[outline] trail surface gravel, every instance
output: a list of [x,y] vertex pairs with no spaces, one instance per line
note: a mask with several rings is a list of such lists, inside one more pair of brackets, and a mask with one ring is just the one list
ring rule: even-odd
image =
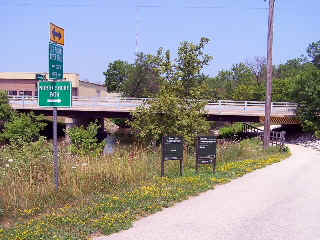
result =
[[136,221],[131,229],[108,236],[95,238],[95,240],[213,240],[320,240],[320,153],[298,145],[289,145],[292,153],[291,157],[281,162],[250,173],[227,184],[218,186],[213,190],[208,191],[190,199],[177,204],[175,206]]

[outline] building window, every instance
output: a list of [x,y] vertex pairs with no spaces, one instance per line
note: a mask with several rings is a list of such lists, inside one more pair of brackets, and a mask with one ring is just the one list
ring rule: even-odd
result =
[[24,91],[24,95],[27,96],[32,96],[32,91]]
[[32,96],[32,91],[19,91],[19,95],[22,96]]
[[12,96],[16,96],[17,94],[17,90],[9,90],[8,93],[8,95]]
[[78,96],[78,88],[74,88],[73,86],[72,91],[72,96]]

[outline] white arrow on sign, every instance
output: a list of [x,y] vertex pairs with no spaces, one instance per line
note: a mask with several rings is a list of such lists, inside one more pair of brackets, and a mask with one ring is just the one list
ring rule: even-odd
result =
[[63,101],[60,99],[48,99],[47,102],[49,102],[54,103],[52,102],[56,103],[60,103]]

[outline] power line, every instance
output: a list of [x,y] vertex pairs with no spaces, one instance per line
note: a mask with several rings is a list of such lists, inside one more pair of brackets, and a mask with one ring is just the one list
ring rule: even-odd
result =
[[[59,8],[64,7],[69,8],[90,7],[99,7],[99,5],[103,5],[97,2],[89,3],[82,2],[84,3],[82,3],[78,1],[61,1],[61,3],[55,1],[51,3],[50,2],[44,3],[35,3],[31,1],[24,1],[26,0],[18,2],[17,1],[13,2],[14,1],[2,2],[1,1],[0,6],[7,6],[28,7],[36,6],[43,7],[50,7]],[[269,9],[264,7],[248,8],[240,8],[224,6],[199,5],[193,5],[191,6],[184,6],[181,8],[190,9],[227,9],[248,10],[267,10]],[[139,8],[170,8],[170,6],[159,5],[143,4],[138,4],[134,7]]]

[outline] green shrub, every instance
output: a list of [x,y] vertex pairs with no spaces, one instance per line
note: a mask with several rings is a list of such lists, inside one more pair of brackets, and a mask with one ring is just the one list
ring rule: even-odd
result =
[[113,123],[120,127],[121,128],[129,128],[129,127],[127,123],[127,119],[123,118],[115,118],[111,119]]
[[0,121],[8,121],[11,117],[13,111],[9,103],[8,97],[6,92],[2,91],[0,91]]
[[15,142],[30,142],[38,140],[40,136],[40,131],[44,129],[47,124],[41,121],[44,119],[42,115],[38,116],[34,115],[32,112],[28,114],[24,113],[14,113],[12,116],[11,120],[5,123],[3,132],[0,136],[2,140],[6,141]]
[[235,123],[230,126],[221,128],[220,130],[219,128],[219,137],[222,138],[229,138],[234,137],[242,132],[242,123]]
[[91,122],[87,128],[83,126],[78,127],[70,128],[67,132],[71,140],[71,152],[76,155],[99,154],[103,151],[104,142],[99,143],[97,136],[98,130],[101,127],[96,123],[98,122]]

